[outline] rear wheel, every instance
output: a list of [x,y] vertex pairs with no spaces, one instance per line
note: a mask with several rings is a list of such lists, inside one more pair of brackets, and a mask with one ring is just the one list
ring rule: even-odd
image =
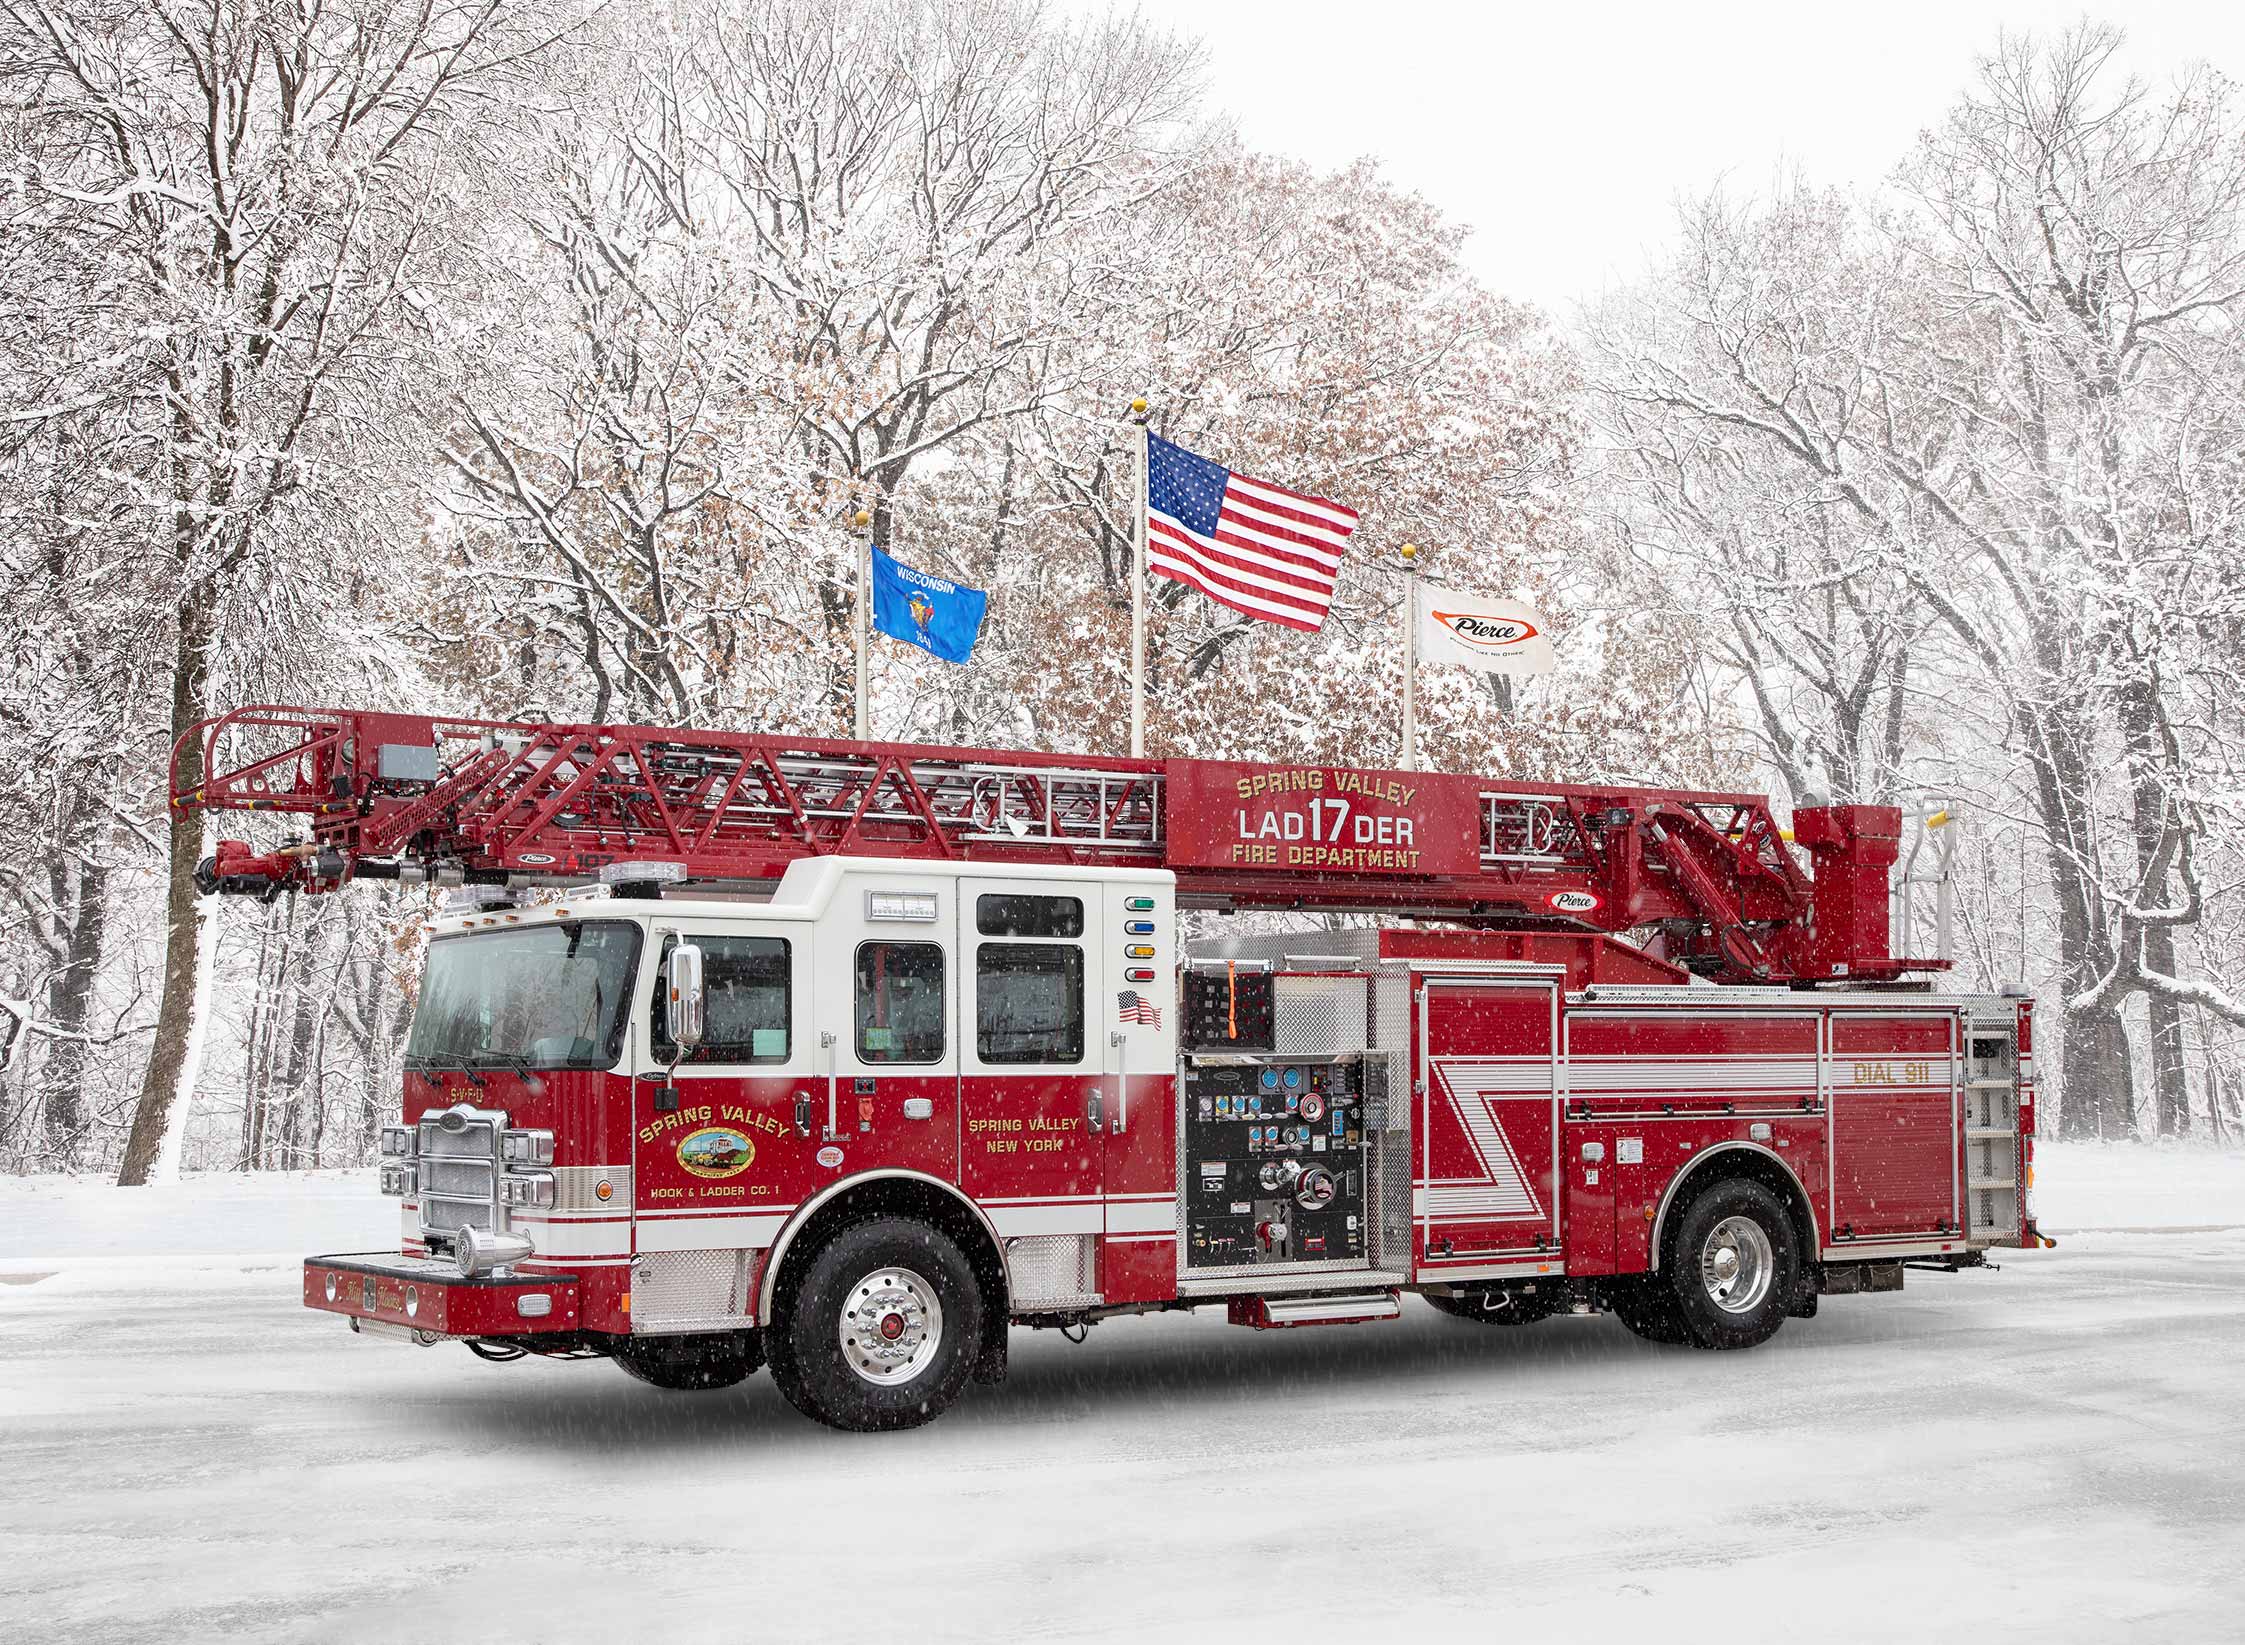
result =
[[758,1332],[745,1331],[694,1335],[622,1338],[611,1350],[611,1356],[630,1376],[656,1387],[676,1391],[710,1391],[737,1385],[762,1366],[764,1355]]
[[956,1398],[973,1368],[983,1329],[983,1301],[971,1267],[954,1241],[940,1230],[908,1217],[881,1217],[842,1229],[809,1259],[768,1336],[774,1381],[793,1405],[821,1423],[852,1432],[913,1427],[936,1417]]
[[1801,1284],[1801,1252],[1791,1217],[1776,1196],[1756,1182],[1727,1179],[1710,1185],[1692,1201],[1679,1223],[1663,1275],[1688,1340],[1705,1349],[1731,1349],[1757,1345],[1775,1333],[1796,1303]]

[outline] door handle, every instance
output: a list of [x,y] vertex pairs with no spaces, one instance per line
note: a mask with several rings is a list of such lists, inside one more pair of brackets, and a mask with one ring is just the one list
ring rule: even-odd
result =
[[1110,1034],[1110,1045],[1114,1061],[1114,1075],[1116,1095],[1114,1120],[1111,1135],[1122,1135],[1127,1132],[1128,1120],[1127,1074],[1124,1068],[1124,1059],[1127,1037],[1118,1030]]
[[1085,1095],[1085,1114],[1088,1129],[1093,1132],[1103,1131],[1104,1098],[1102,1091],[1095,1086],[1087,1089]]
[[826,1116],[824,1140],[834,1141],[839,1139],[837,1104],[836,1035],[830,1032],[822,1032],[820,1038],[826,1061]]
[[799,1091],[795,1094],[793,1115],[795,1128],[800,1136],[809,1137],[811,1130],[811,1099],[806,1092]]

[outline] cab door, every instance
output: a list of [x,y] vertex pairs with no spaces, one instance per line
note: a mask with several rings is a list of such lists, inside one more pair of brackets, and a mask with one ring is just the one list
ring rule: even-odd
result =
[[[753,1247],[769,1243],[793,1206],[815,1188],[810,1144],[797,1123],[797,1098],[814,1068],[811,926],[682,917],[657,923],[642,998],[650,1070],[633,1080],[633,1172],[637,1250],[641,1253]],[[660,977],[664,956],[680,942],[696,944],[703,953],[706,996],[705,1027],[702,1043],[682,1056],[668,1041]],[[656,1312],[651,1300],[642,1305],[642,1320]]]
[[1101,923],[1101,888],[1096,882],[961,878],[958,901],[961,998],[959,1098],[962,1188],[988,1211],[1002,1239],[1086,1235],[1080,1244],[1036,1248],[1039,1257],[1065,1269],[1084,1295],[1096,1289],[1096,1252],[1103,1227],[1103,1146],[1114,1103],[1110,1037],[1091,1007],[1107,990],[1105,945],[1094,940]]

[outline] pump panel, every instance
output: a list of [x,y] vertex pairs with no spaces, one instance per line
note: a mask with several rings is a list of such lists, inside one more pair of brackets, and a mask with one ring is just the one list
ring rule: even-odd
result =
[[1186,1131],[1187,1270],[1300,1262],[1358,1261],[1365,1257],[1368,1220],[1362,1070],[1356,1061],[1311,1063],[1270,1060],[1189,1066],[1185,1089]]

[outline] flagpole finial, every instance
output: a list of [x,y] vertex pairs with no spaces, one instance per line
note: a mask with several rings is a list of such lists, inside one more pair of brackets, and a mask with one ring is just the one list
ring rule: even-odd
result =
[[853,525],[861,529],[870,525],[872,517],[870,512],[861,508],[855,512],[852,518]]
[[1407,566],[1414,566],[1420,551],[1416,545],[1407,542],[1399,546],[1398,555]]
[[1130,404],[1130,412],[1135,417],[1143,419],[1148,409],[1148,401],[1142,396],[1134,398]]

